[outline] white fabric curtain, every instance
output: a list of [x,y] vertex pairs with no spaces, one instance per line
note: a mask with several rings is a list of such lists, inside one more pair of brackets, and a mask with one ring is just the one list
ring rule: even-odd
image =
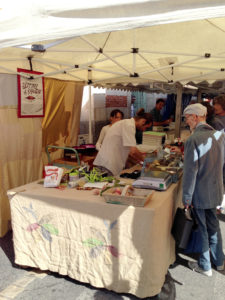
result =
[[35,180],[41,177],[43,167],[41,162],[42,140],[42,131],[41,124],[42,118],[17,118],[17,79],[15,75],[6,75],[0,74],[0,124],[1,128],[0,133],[0,140],[1,144],[0,151],[0,237],[6,233],[9,227],[10,213],[8,198],[6,194],[7,190]]

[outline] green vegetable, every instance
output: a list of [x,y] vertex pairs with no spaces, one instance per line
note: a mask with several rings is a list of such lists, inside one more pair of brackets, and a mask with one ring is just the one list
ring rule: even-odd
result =
[[74,168],[72,169],[71,169],[69,173],[72,175],[79,175],[79,170],[75,168]]
[[85,171],[81,171],[81,175],[85,176],[85,177],[88,181],[93,183],[94,182],[99,182],[106,181],[111,182],[115,179],[114,178],[113,176],[104,177],[103,178],[102,173],[98,168],[94,168],[89,172],[91,173],[86,173]]
[[73,172],[68,175],[73,176],[77,176],[78,174],[79,173]]

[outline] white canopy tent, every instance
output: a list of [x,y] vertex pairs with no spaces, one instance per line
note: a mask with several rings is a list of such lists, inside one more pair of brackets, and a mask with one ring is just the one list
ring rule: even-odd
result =
[[188,0],[184,1],[174,0],[109,0],[105,1],[97,0],[93,1],[91,0],[75,1],[67,0],[61,1],[41,0],[37,1],[31,0],[21,0],[17,2],[12,0],[1,1],[0,8],[0,20],[1,36],[0,34],[1,47],[5,47],[52,39],[65,38],[69,38],[93,33],[108,32],[118,30],[124,30],[133,28],[195,20],[223,17],[225,8],[223,0]]
[[190,82],[197,84],[207,81],[209,83],[224,79],[225,57],[225,41],[224,37],[225,29],[225,6],[222,1],[193,1],[189,0],[184,3],[177,1],[134,1],[130,0],[114,1],[108,1],[104,4],[100,1],[82,1],[82,3],[67,1],[52,4],[52,1],[36,1],[4,2],[0,11],[0,72],[16,74],[18,68],[31,68],[45,73],[41,76],[80,81],[89,84],[99,86],[112,87],[119,84],[123,86],[143,84],[153,87],[157,86],[166,92],[168,88],[178,82],[184,85]]
[[[201,88],[205,82],[209,84],[224,80],[225,60],[225,6],[223,1],[214,1],[188,0],[184,3],[174,0],[167,1],[157,0],[148,1],[138,0],[113,0],[105,2],[85,0],[81,2],[67,0],[54,3],[48,0],[30,1],[22,0],[18,2],[6,1],[1,5],[0,16],[0,73],[17,74],[17,68],[32,69],[38,71],[43,71],[43,75],[33,75],[33,78],[42,76],[68,80],[80,81],[85,84],[108,87],[146,86],[153,90],[157,88],[166,93],[174,92],[178,87],[180,96],[182,87],[189,83]],[[225,91],[224,83],[217,85],[218,92]],[[178,112],[177,119],[181,116]]]
[[[97,0],[70,1],[32,0],[6,0],[0,2],[0,73],[4,73],[10,76],[17,73],[17,68],[28,69],[43,72],[43,75],[33,75],[33,78],[41,76],[66,80],[79,81],[90,86],[121,87],[144,85],[153,90],[157,87],[166,93],[177,89],[177,109],[176,120],[180,120],[182,86],[188,83],[201,87],[205,81],[209,84],[224,80],[225,58],[225,5],[223,0],[187,0],[183,3],[179,0],[108,0],[104,2]],[[32,133],[37,132],[36,127],[41,128],[38,118],[34,124],[30,120],[16,119],[16,109],[10,109],[8,97],[4,95],[4,106],[9,106],[7,113],[2,110],[1,124],[5,138],[7,141],[6,118],[10,121],[8,125],[9,131],[15,132],[18,137],[18,144],[28,141],[27,130],[32,129]],[[0,209],[4,213],[0,217],[0,235],[5,232],[9,216],[9,208],[4,194],[8,187],[14,187],[18,182],[8,182],[10,178],[0,173],[0,183],[7,180],[0,194]],[[13,153],[12,158],[6,150],[6,154],[4,174],[14,174],[15,167],[20,170],[22,165],[17,153]],[[29,150],[25,153],[21,153],[25,165]],[[218,84],[219,92],[224,91],[224,84]],[[12,124],[11,115],[19,122]],[[20,140],[19,130],[24,134]],[[35,137],[33,145],[36,154]],[[38,155],[37,164],[40,164]]]

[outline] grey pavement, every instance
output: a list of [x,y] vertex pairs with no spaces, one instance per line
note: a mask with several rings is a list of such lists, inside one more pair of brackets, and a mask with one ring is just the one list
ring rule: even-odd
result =
[[[81,300],[114,300],[118,299],[125,300],[137,300],[140,298],[127,294],[120,294],[104,289],[98,289],[86,284],[81,283],[68,277],[49,272],[43,272],[31,268],[23,269],[14,264],[14,255],[12,237],[12,232],[9,232],[6,236],[0,239],[0,300],[7,300],[11,299],[22,300],[59,300],[63,299],[68,300],[72,299]],[[160,294],[154,297],[145,298],[145,299],[173,300],[173,299],[182,300],[196,299],[199,300],[225,300],[225,272],[219,272],[213,270],[213,277],[207,277],[192,271],[187,267],[187,260],[195,260],[196,256],[189,256],[179,253],[176,262],[168,271],[164,285]],[[219,215],[222,235],[225,248],[225,214]]]

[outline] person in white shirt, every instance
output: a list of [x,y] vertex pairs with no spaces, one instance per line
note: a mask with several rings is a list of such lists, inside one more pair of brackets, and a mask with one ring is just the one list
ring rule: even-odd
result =
[[144,109],[141,109],[134,118],[122,120],[113,124],[109,129],[106,136],[93,164],[98,167],[108,172],[108,174],[119,175],[125,166],[128,156],[131,155],[137,161],[144,161],[144,154],[137,149],[135,136],[136,128],[140,130],[144,130],[152,125],[152,115],[149,113],[145,113]]
[[124,116],[123,112],[118,109],[113,109],[115,110],[111,111],[110,118],[110,124],[106,125],[107,126],[102,127],[98,140],[96,144],[96,148],[99,152],[100,149],[106,134],[111,126],[113,124],[118,121],[122,120]]

